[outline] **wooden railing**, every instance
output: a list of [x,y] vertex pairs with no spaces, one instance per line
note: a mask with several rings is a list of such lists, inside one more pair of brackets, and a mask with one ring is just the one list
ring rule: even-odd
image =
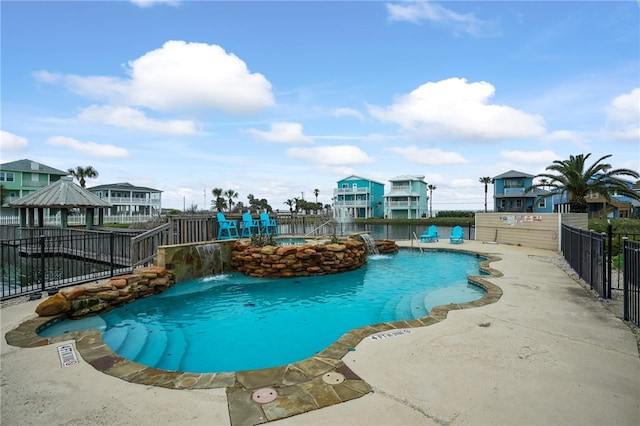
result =
[[143,266],[152,265],[157,255],[157,249],[158,247],[169,243],[169,231],[171,228],[171,223],[166,223],[153,229],[131,238],[131,263],[133,268]]

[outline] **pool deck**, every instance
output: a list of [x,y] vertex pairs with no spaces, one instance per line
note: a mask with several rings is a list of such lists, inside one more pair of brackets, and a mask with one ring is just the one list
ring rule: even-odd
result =
[[[553,251],[471,241],[454,246],[444,239],[435,243],[421,243],[422,247],[472,251],[494,255],[502,259],[489,265],[504,275],[486,279],[502,289],[502,295],[495,303],[469,309],[450,310],[444,320],[425,326],[412,328],[410,333],[374,340],[366,337],[342,358],[343,370],[363,380],[371,388],[364,396],[267,423],[277,425],[483,425],[637,425],[640,417],[640,359],[636,334],[602,302],[553,262],[560,257]],[[232,388],[196,389],[173,389],[134,383],[103,373],[81,357],[77,365],[61,368],[57,343],[28,349],[8,345],[3,336],[34,316],[39,300],[0,308],[2,336],[0,363],[0,425],[231,425]],[[281,405],[285,415],[299,413],[305,395],[288,395],[290,410]],[[233,425],[257,423],[248,416],[246,421],[236,414]],[[409,246],[410,242],[398,241],[399,246]]]

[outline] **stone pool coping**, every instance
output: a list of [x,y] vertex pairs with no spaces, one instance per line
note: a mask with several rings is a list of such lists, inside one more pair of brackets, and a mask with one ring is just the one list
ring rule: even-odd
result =
[[[6,334],[6,340],[9,345],[26,348],[35,347],[75,340],[75,347],[85,361],[99,371],[131,383],[174,389],[201,389],[226,388],[231,425],[258,424],[285,418],[358,398],[373,391],[372,387],[345,365],[342,358],[364,339],[375,334],[436,324],[446,319],[449,311],[485,306],[496,302],[502,297],[502,289],[484,278],[502,277],[502,273],[490,267],[490,263],[501,260],[499,256],[463,249],[425,248],[423,250],[464,252],[484,258],[480,263],[480,269],[489,275],[468,276],[469,281],[485,289],[486,293],[478,300],[466,303],[435,306],[426,317],[414,320],[389,322],[361,327],[348,332],[335,342],[313,356],[301,361],[278,367],[229,373],[195,373],[160,370],[127,360],[117,355],[104,343],[98,330],[77,331],[50,338],[41,337],[36,332],[50,323],[61,319],[63,315],[51,317],[37,317],[24,322]],[[278,396],[273,402],[257,403],[252,398],[254,391],[265,388],[277,390]],[[345,380],[335,384],[326,383],[322,377],[330,373],[338,373]]]

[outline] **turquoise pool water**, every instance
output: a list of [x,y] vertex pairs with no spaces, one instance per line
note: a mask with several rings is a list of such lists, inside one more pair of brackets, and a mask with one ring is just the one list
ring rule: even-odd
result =
[[366,267],[348,273],[291,279],[258,279],[233,273],[180,283],[161,294],[136,301],[103,315],[76,321],[66,320],[46,328],[40,334],[48,338],[69,331],[97,328],[101,330],[106,344],[122,357],[159,369],[194,372],[230,372],[279,366],[307,358],[339,339],[342,334],[357,327],[383,322],[420,318],[427,315],[430,309],[437,305],[468,302],[482,297],[484,290],[467,282],[467,275],[479,275],[479,257],[467,253],[402,250],[398,254],[370,256]]

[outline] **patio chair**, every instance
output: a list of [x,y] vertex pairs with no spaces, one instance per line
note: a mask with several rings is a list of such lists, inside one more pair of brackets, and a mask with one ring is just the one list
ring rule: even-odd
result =
[[260,224],[261,230],[263,230],[267,235],[271,235],[278,236],[278,231],[277,222],[275,218],[270,218],[268,213],[264,212],[260,214]]
[[461,227],[459,226],[455,226],[452,230],[452,231],[450,235],[450,243],[453,244],[458,244],[463,243],[464,239],[463,235],[463,231]]
[[436,225],[431,225],[428,229],[427,231],[423,232],[421,236],[420,237],[420,242],[430,242],[439,241],[439,236]]
[[260,219],[253,219],[251,213],[247,212],[242,215],[242,221],[241,236],[250,238],[252,235],[256,234],[256,235],[260,234]]
[[237,238],[238,234],[237,221],[235,220],[227,220],[223,214],[219,212],[217,216],[219,230],[218,228],[218,234],[217,239],[224,239]]

